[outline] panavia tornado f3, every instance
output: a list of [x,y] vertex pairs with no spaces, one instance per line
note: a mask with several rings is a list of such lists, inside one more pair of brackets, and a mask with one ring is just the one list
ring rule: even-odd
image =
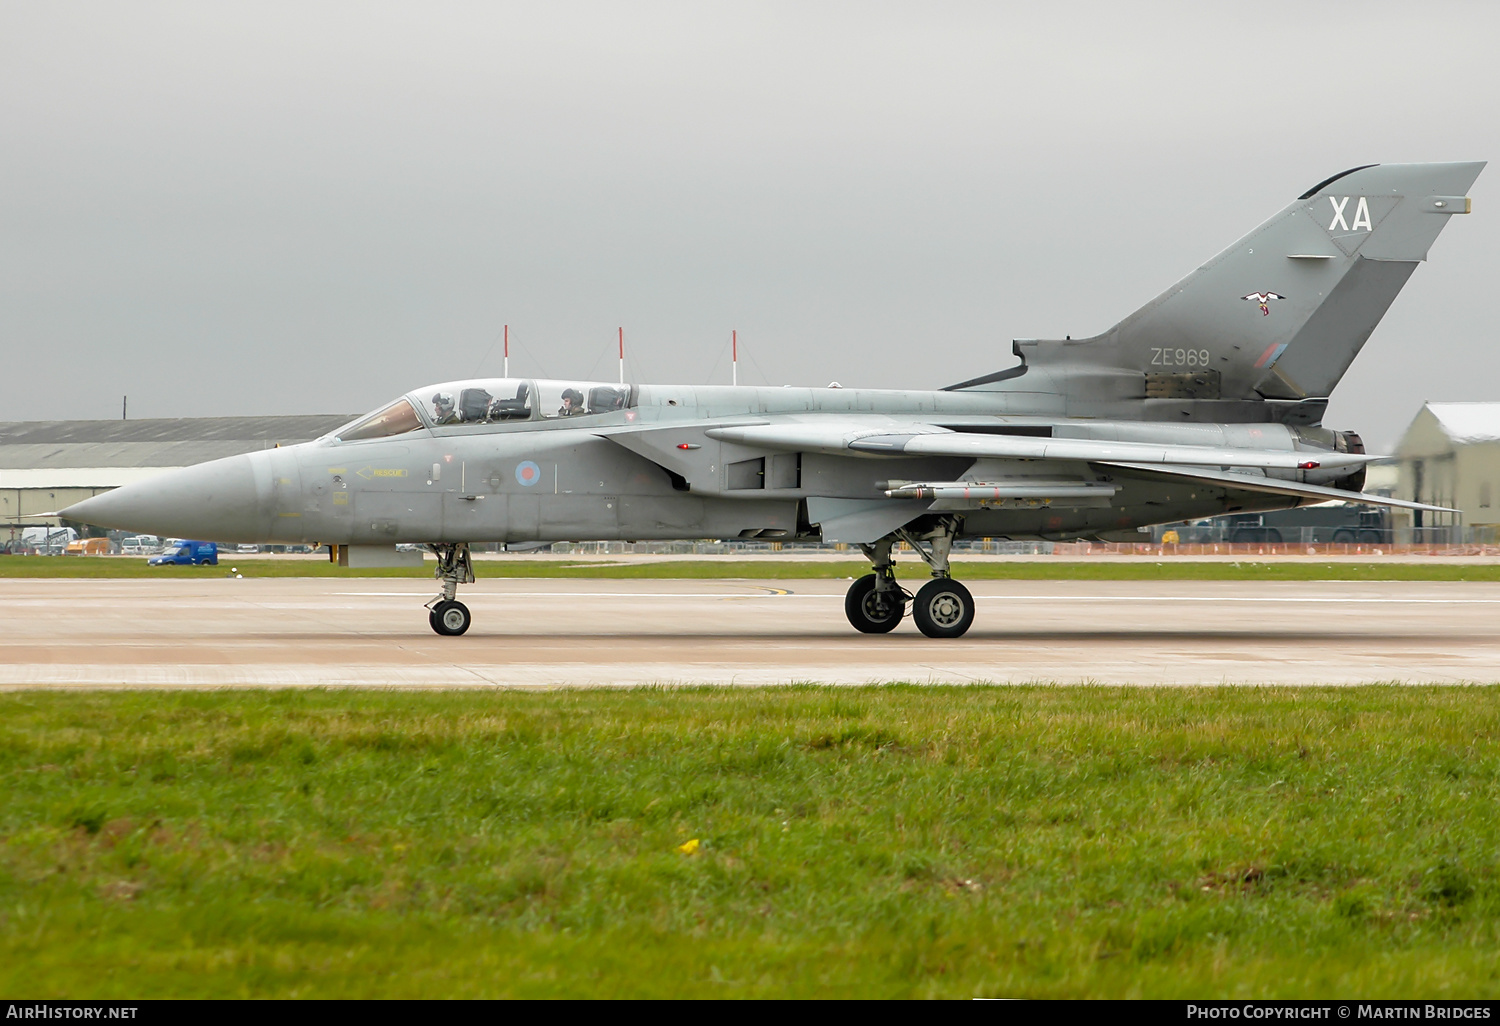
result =
[[[1417,509],[1435,508],[1362,493],[1368,455],[1357,433],[1322,426],[1329,395],[1451,216],[1471,209],[1466,193],[1484,165],[1471,163],[1365,165],[1328,178],[1108,331],[1092,338],[1014,341],[1019,364],[936,390],[640,385],[524,379],[463,380],[425,386],[313,442],[216,460],[100,494],[61,511],[64,517],[96,525],[234,542],[308,542],[346,547],[353,565],[402,543],[423,543],[436,554],[441,591],[428,605],[430,625],[440,635],[462,635],[472,620],[456,589],[474,579],[470,543],[730,538],[811,539],[860,545],[873,567],[846,595],[846,617],[861,633],[888,633],[909,613],[930,638],[961,637],[974,620],[974,599],[950,574],[949,552],[956,538],[1089,538],[1146,525],[1343,499]],[[932,578],[913,597],[895,579],[892,552],[897,541],[907,542],[930,567]]]

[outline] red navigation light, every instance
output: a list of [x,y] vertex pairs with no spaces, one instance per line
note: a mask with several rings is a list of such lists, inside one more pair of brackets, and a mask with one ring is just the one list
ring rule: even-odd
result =
[[701,446],[697,444],[687,443],[678,443],[677,448],[681,450],[693,450],[701,448]]
[[1316,469],[1320,467],[1319,461],[1309,460],[1298,462],[1298,468],[1306,470],[1309,469]]

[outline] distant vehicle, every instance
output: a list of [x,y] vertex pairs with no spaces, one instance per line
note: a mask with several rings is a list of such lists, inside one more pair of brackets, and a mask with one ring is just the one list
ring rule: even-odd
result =
[[306,544],[294,544],[286,546],[285,551],[288,554],[310,554],[314,552],[313,546]]
[[73,541],[66,545],[65,555],[108,555],[110,551],[110,541],[106,538],[87,538]]
[[217,543],[211,542],[185,540],[168,548],[162,553],[149,559],[148,565],[218,565],[218,556]]
[[120,543],[121,553],[125,555],[152,555],[160,549],[160,541],[153,535],[134,535],[122,539]]
[[1389,517],[1383,509],[1352,505],[1348,508],[1353,512],[1356,522],[1336,529],[1331,537],[1334,542],[1386,543],[1390,540]]
[[1267,525],[1263,514],[1242,514],[1227,518],[1230,524],[1230,540],[1234,543],[1282,543],[1284,539],[1282,532],[1276,527]]
[[78,532],[71,528],[56,528],[41,527],[24,529],[22,536],[23,543],[33,548],[36,555],[59,555],[64,553],[68,545],[79,538]]
[[[1241,543],[1354,544],[1372,544],[1389,543],[1391,539],[1389,517],[1380,507],[1354,503],[1326,504],[1254,514],[1240,514],[1179,524],[1173,527],[1183,542],[1202,544],[1225,542]],[[1166,541],[1166,533],[1162,533],[1159,540]]]
[[236,546],[236,552],[240,554],[258,554],[261,550],[261,546],[254,544],[240,544]]

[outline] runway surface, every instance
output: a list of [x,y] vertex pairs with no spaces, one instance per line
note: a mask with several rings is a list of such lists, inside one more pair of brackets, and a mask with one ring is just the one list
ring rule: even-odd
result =
[[222,579],[201,580],[0,580],[0,687],[389,686],[420,687],[622,685],[655,683],[916,682],[1284,683],[1500,681],[1500,583],[1380,583],[988,581],[971,583],[979,613],[971,633],[957,641],[928,640],[907,620],[890,636],[859,636],[842,616],[844,581],[749,581],[483,580],[460,591],[474,615],[474,627],[461,639],[432,634],[423,605],[437,590],[425,581],[378,579]]
[[1082,580],[993,580],[971,583],[979,609],[974,628],[960,640],[931,640],[906,621],[891,634],[864,637],[844,622],[842,580],[482,580],[461,590],[475,623],[464,637],[437,637],[422,606],[438,589],[419,579],[227,579],[218,580],[0,580],[0,687],[232,687],[236,685],[382,685],[445,687],[714,682],[718,684],[1007,681],[1106,682],[1117,684],[1449,682],[1500,680],[1500,583],[1086,582]]

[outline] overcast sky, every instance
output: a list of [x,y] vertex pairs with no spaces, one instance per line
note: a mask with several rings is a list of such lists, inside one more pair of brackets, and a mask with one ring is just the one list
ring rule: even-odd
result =
[[[511,324],[513,374],[614,378],[614,329],[625,326],[632,376],[645,381],[728,382],[728,332],[741,332],[741,382],[935,387],[1011,364],[1010,338],[1088,335],[1108,327],[1321,179],[1357,163],[1500,158],[1500,4],[798,3],[41,3],[0,1],[0,419],[117,418],[126,392],[132,417],[362,411],[422,383],[501,371],[500,326]],[[1327,422],[1389,447],[1424,400],[1500,400],[1500,169],[1490,168],[1473,189],[1474,215],[1453,220],[1337,391]]]

